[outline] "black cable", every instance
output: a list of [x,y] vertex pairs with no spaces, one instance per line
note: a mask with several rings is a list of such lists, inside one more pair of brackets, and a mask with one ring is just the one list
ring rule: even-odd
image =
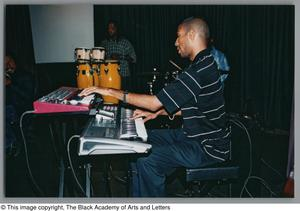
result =
[[24,150],[25,154],[26,164],[30,178],[34,185],[37,190],[41,196],[44,196],[44,193],[38,185],[35,180],[32,173],[29,163],[27,147],[26,142],[25,136],[23,130],[22,121],[23,123],[23,117],[27,114],[35,113],[34,112],[34,110],[30,111],[26,111],[21,115],[20,120],[20,129],[24,145]]

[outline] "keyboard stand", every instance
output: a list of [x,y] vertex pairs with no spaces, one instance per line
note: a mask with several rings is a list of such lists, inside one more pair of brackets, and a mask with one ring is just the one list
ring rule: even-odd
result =
[[61,160],[59,169],[60,175],[59,184],[59,188],[58,197],[60,197],[60,198],[64,196],[64,184],[65,172],[65,168],[62,160]]
[[[58,160],[59,164],[58,163],[59,175],[58,193],[58,197],[62,197],[64,196],[65,176],[65,166],[63,156],[61,150],[62,145],[59,143],[62,141],[63,145],[66,143],[66,124],[67,123],[63,122],[60,124],[56,124],[59,122],[53,121],[55,122],[50,122],[48,125],[50,131],[51,139],[54,151],[56,155],[56,159]],[[54,131],[62,134],[62,140],[60,140],[59,140],[57,145],[56,141],[57,142],[54,136]],[[54,126],[60,125],[61,127],[61,131],[58,131],[58,127],[56,127]],[[53,129],[53,125],[55,128]]]
[[86,187],[85,189],[86,197],[91,197],[91,183],[90,179],[91,173],[91,165],[92,164],[88,163],[84,165],[85,171],[85,179],[86,177],[85,183]]
[[[74,134],[73,130],[77,130],[79,127],[78,123],[83,120],[78,116],[67,114],[52,114],[50,115],[42,115],[49,119],[48,122],[48,127],[50,131],[50,139],[52,143],[52,147],[54,152],[56,161],[57,161],[59,178],[58,177],[57,196],[62,197],[69,196],[69,193],[73,193],[74,189],[74,184],[72,184],[73,178],[74,178],[70,170],[66,147],[70,134]],[[84,164],[85,178],[85,194],[88,198],[91,196],[91,184],[89,176],[91,172],[91,165],[87,163]],[[66,119],[66,116],[71,117]],[[73,129],[70,131],[71,127]],[[72,123],[70,126],[70,122]],[[75,172],[77,172],[75,168]]]

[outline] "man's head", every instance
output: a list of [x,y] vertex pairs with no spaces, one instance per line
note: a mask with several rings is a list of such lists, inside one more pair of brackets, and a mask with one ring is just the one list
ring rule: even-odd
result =
[[8,73],[14,73],[16,68],[16,62],[14,56],[12,54],[8,54],[8,52],[5,57],[5,71]]
[[118,35],[118,23],[115,21],[114,20],[110,20],[107,25],[107,33],[109,38],[112,39],[117,39]]
[[177,38],[175,42],[175,46],[177,47],[177,50],[181,57],[186,58],[190,58],[188,59],[193,60],[198,53],[203,50],[207,47],[207,40],[209,37],[209,29],[205,21],[199,18],[191,18],[184,20],[178,27],[177,34]]

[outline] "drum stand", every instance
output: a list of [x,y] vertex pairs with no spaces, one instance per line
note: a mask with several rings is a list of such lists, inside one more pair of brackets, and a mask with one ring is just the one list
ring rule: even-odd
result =
[[149,87],[149,94],[151,95],[155,94],[153,92],[153,86],[155,83],[157,79],[156,76],[157,72],[158,73],[156,68],[153,68],[153,74],[152,81],[147,82],[147,83]]

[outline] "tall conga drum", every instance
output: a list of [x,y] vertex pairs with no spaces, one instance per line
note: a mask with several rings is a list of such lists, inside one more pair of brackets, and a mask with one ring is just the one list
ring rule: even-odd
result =
[[92,72],[93,82],[93,86],[95,86],[99,87],[100,85],[100,63],[93,63],[91,64]]
[[[100,66],[100,87],[104,87],[117,89],[121,89],[121,77],[119,73],[120,67],[119,61],[117,60],[105,60]],[[113,104],[118,104],[119,102],[120,101],[116,98],[109,96],[102,96],[104,101],[104,103]]]
[[94,84],[92,85],[96,86],[100,86],[100,66],[102,62],[103,64],[105,57],[105,48],[101,47],[95,47],[91,49],[90,56],[91,65],[93,72],[93,76]]
[[81,63],[83,64],[77,64],[77,87],[80,88],[85,88],[89,87],[94,86],[94,79],[93,74],[94,74],[89,63],[84,63],[86,64]]
[[77,65],[77,84],[78,88],[85,88],[90,87],[94,85],[93,73],[93,69],[91,69],[91,67],[89,63],[90,61],[90,49],[84,48],[76,48],[75,51],[75,58]]

